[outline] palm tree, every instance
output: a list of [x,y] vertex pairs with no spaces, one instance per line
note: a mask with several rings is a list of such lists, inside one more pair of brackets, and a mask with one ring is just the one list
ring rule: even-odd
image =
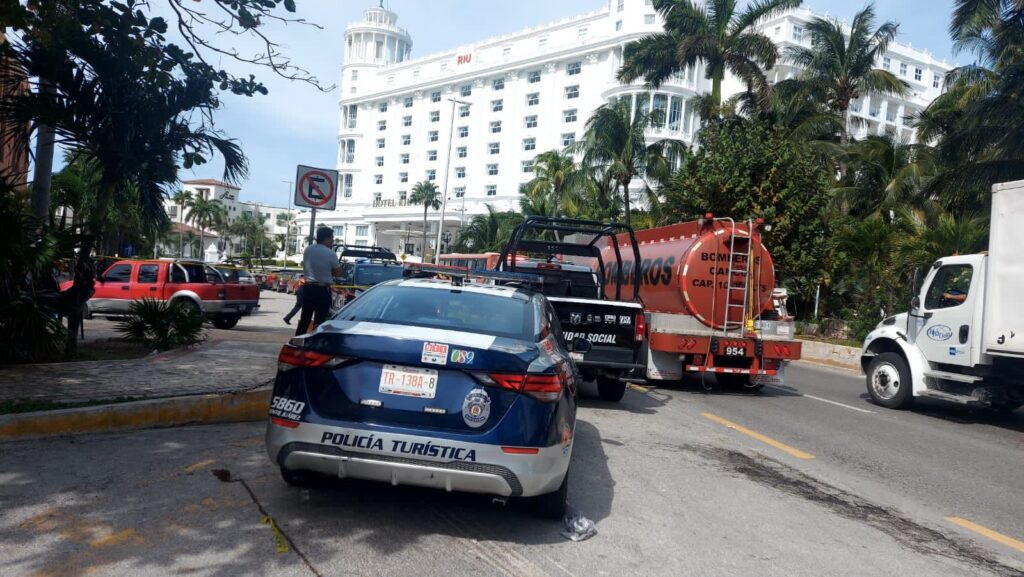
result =
[[200,239],[201,253],[205,255],[205,233],[206,229],[211,228],[218,223],[223,213],[223,206],[218,199],[207,199],[200,196],[195,196],[188,205],[190,211],[188,220],[195,226],[200,229]]
[[912,234],[905,235],[897,244],[896,257],[901,270],[911,271],[916,268],[925,270],[943,256],[974,253],[985,249],[988,241],[988,225],[987,218],[973,214],[967,214],[957,218],[954,214],[943,211],[933,218],[924,217],[910,211],[905,210],[900,212],[900,220],[910,223]]
[[[424,208],[423,231],[423,243],[422,256],[426,261],[428,243],[427,238],[427,215],[429,209],[439,210],[441,205],[441,195],[437,187],[434,183],[427,181],[421,181],[415,185],[409,198],[409,204],[414,205],[422,204]],[[443,219],[439,226],[443,226]]]
[[675,139],[663,139],[648,143],[646,131],[661,122],[664,114],[659,109],[648,112],[637,110],[635,115],[629,102],[624,99],[598,107],[588,120],[582,140],[572,146],[572,151],[583,153],[583,164],[591,169],[600,168],[615,182],[617,189],[621,190],[624,207],[624,219],[626,224],[630,224],[630,186],[636,177],[643,181],[643,192],[647,198],[649,210],[656,211],[660,202],[651,184],[659,185],[669,178],[673,169],[672,158],[680,158],[684,149],[683,143]]
[[184,215],[185,207],[191,203],[193,196],[191,192],[186,190],[179,190],[170,198],[178,208],[179,224],[179,246],[178,255],[182,257],[183,233],[181,226],[184,222]]
[[928,145],[911,143],[889,135],[871,137],[848,145],[844,161],[851,169],[841,185],[833,190],[835,203],[845,212],[856,216],[879,215],[904,208],[935,211],[935,204],[925,191],[925,186],[937,171],[934,150]]
[[455,250],[469,252],[494,252],[499,251],[509,238],[514,227],[523,220],[523,214],[515,211],[497,212],[491,204],[485,204],[487,213],[475,215],[460,231],[459,236],[455,244]]
[[624,51],[624,62],[617,76],[622,83],[631,83],[643,77],[648,87],[656,87],[672,76],[701,63],[706,67],[706,77],[712,81],[712,89],[706,108],[717,109],[721,104],[723,80],[727,70],[737,76],[754,92],[766,97],[771,90],[763,70],[772,68],[779,56],[775,43],[766,36],[756,31],[755,26],[759,20],[801,5],[801,0],[758,0],[751,2],[743,12],[737,12],[737,0],[708,0],[704,3],[693,0],[654,0],[654,6],[665,22],[663,32],[647,36],[627,45]]
[[555,150],[538,154],[534,160],[534,178],[527,183],[521,192],[532,198],[541,199],[549,209],[551,216],[563,216],[567,214],[573,214],[578,211],[581,193],[587,184],[586,175],[577,165],[572,155]]
[[885,53],[890,42],[895,39],[899,26],[892,22],[886,22],[873,30],[875,15],[873,5],[869,4],[854,16],[848,38],[844,31],[844,25],[837,20],[829,18],[815,18],[806,26],[811,35],[812,47],[791,47],[787,52],[787,59],[803,69],[802,78],[828,107],[840,115],[844,121],[845,129],[840,132],[840,142],[845,145],[848,141],[849,129],[847,115],[852,101],[866,94],[876,94],[902,96],[908,92],[909,85],[888,71],[875,67],[876,61]]

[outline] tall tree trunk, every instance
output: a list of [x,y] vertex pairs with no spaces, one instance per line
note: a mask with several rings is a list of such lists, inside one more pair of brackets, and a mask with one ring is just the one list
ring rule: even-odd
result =
[[178,256],[183,257],[183,219],[184,215],[183,214],[184,206],[180,204],[179,209],[179,247]]
[[712,101],[716,108],[716,114],[720,115],[722,92],[722,78],[716,75],[712,80]]
[[423,241],[423,245],[421,253],[421,256],[426,263],[427,239],[427,218],[429,205],[425,203],[424,208],[424,218]]
[[205,257],[205,228],[200,225],[201,237],[200,242],[199,259],[204,261]]
[[627,226],[631,226],[630,207],[630,197],[629,190],[630,178],[620,183],[623,189],[624,211],[624,221]]
[[[35,163],[32,187],[32,197],[31,202],[33,213],[46,227],[50,223],[50,200],[54,151],[55,132],[53,126],[42,124],[37,127],[37,142]],[[50,100],[56,93],[56,89],[53,84],[44,78],[40,78],[40,91]]]

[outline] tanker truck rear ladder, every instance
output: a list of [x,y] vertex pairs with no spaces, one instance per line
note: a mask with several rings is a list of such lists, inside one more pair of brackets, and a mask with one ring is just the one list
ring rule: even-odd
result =
[[[741,309],[741,318],[738,329],[742,335],[748,319],[748,311],[751,264],[752,260],[751,255],[752,246],[750,233],[753,229],[753,221],[748,221],[747,238],[738,238],[736,225],[733,219],[728,217],[715,219],[720,222],[727,222],[729,226],[730,241],[729,246],[729,264],[727,280],[726,301],[725,313],[722,325],[722,336],[729,336],[730,314],[733,309]],[[742,285],[734,285],[736,276],[742,276],[743,280]],[[737,268],[737,259],[741,259],[745,267]],[[735,300],[734,296],[742,296]]]

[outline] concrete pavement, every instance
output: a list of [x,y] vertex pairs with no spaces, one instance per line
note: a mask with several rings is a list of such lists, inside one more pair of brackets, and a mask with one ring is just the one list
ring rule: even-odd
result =
[[[1020,411],[1003,421],[925,406],[916,412],[885,411],[862,400],[863,382],[835,372],[790,368],[787,388],[760,395],[703,394],[696,381],[665,389],[631,388],[621,405],[584,399],[574,447],[570,503],[598,523],[598,536],[576,544],[561,538],[558,524],[537,520],[516,502],[502,508],[481,497],[346,481],[307,491],[286,486],[263,452],[261,423],[0,443],[0,565],[13,575],[121,575],[185,573],[200,575],[513,575],[902,576],[1020,576],[1024,570],[1024,553],[946,520],[956,515],[1020,540],[1021,482],[1013,473],[1022,458]],[[753,433],[814,457],[802,459],[748,434]],[[708,414],[739,426],[746,432],[723,425]]]

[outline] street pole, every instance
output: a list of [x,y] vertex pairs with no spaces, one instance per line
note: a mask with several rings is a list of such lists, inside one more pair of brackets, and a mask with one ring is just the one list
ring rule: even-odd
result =
[[286,238],[283,252],[284,254],[284,258],[285,266],[287,266],[288,252],[290,236],[291,220],[291,207],[292,197],[294,192],[293,187],[293,181],[289,181],[281,181],[288,184],[288,188],[287,201],[288,211],[287,213],[288,219],[286,223]]
[[444,178],[442,204],[438,229],[436,238],[434,260],[434,264],[439,264],[441,243],[441,239],[444,225],[448,192],[448,188],[451,158],[454,129],[455,110],[456,104],[460,104],[471,107],[471,103],[458,100],[453,98],[449,98],[452,104],[451,111],[451,116],[446,166]]
[[311,212],[311,218],[309,238],[309,244],[313,244],[315,238],[316,222],[316,213],[317,209],[312,207]]

